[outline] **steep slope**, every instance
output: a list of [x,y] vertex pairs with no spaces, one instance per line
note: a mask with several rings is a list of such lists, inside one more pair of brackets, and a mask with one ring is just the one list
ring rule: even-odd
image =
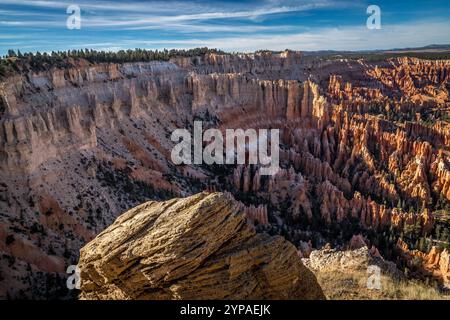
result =
[[[67,295],[65,267],[78,263],[79,249],[112,223],[122,212],[149,200],[163,200],[190,195],[206,190],[228,191],[247,206],[246,213],[263,231],[283,236],[300,249],[306,242],[310,248],[320,248],[328,242],[334,247],[346,246],[353,235],[361,233],[388,259],[399,263],[407,257],[396,250],[398,239],[403,239],[409,248],[429,253],[433,246],[450,246],[450,129],[449,118],[450,62],[413,59],[394,59],[375,61],[303,57],[301,53],[287,51],[280,53],[265,52],[241,55],[210,54],[159,61],[124,63],[91,63],[82,59],[71,60],[59,67],[26,68],[0,83],[0,297],[36,297],[59,298]],[[280,129],[280,170],[275,176],[262,176],[258,165],[237,166],[174,165],[169,157],[173,146],[170,135],[177,127],[192,130],[194,120],[203,120],[204,129],[263,128]],[[436,273],[441,282],[449,281]]]
[[81,298],[86,299],[322,299],[324,296],[312,273],[302,264],[295,247],[281,237],[256,233],[252,225],[248,223],[239,203],[234,200],[231,195],[220,193],[201,193],[184,199],[175,199],[163,202],[148,202],[130,210],[119,217],[114,223],[81,249],[79,267],[81,271]]

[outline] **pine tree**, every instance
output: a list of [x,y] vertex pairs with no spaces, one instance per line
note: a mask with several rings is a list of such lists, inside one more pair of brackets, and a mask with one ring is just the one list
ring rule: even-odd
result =
[[8,57],[12,58],[13,57],[17,57],[17,56],[14,50],[10,49],[8,51]]

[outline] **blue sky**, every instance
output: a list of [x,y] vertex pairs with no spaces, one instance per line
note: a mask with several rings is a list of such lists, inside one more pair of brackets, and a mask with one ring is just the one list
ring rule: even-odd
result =
[[[48,0],[0,0],[0,55],[4,55],[10,48],[24,52],[62,50],[85,48],[101,50],[115,50],[133,48],[190,48],[204,46],[231,51],[252,51],[260,49],[282,50],[287,48],[297,50],[352,50],[397,48],[450,43],[450,0],[427,1],[407,0],[374,0],[368,1],[326,0],[309,1],[299,0],[285,0],[214,1],[210,0],[176,1],[169,0],[159,1],[121,1],[105,0],[97,1],[75,0],[64,1]],[[381,7],[381,30],[369,30],[366,26],[367,15],[366,10],[371,3]],[[73,3],[81,8],[81,29],[69,30],[66,25],[67,16],[66,9]]]

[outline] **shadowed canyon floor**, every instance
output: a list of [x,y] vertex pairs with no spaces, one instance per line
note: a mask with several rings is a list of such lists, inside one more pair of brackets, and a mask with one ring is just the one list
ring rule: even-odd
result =
[[[66,288],[66,266],[79,263],[81,248],[93,240],[81,253],[81,259],[88,258],[89,278],[99,287],[98,296],[151,297],[148,292],[104,286],[94,275],[97,269],[112,277],[125,266],[109,269],[86,248],[102,239],[102,232],[122,213],[149,200],[159,201],[188,196],[207,190],[231,193],[258,233],[247,237],[262,240],[251,245],[256,248],[281,236],[293,244],[303,259],[327,245],[337,251],[349,251],[357,242],[365,245],[371,253],[393,263],[407,278],[436,283],[436,287],[443,288],[449,283],[450,169],[450,128],[449,119],[450,61],[403,58],[371,60],[304,56],[298,52],[287,51],[282,53],[263,52],[252,54],[207,54],[160,61],[125,63],[91,63],[85,60],[69,58],[64,66],[35,69],[22,67],[0,81],[0,297],[68,298],[75,295]],[[177,127],[192,130],[194,120],[202,120],[205,128],[280,129],[280,171],[274,176],[262,176],[258,165],[174,165],[169,157],[173,146],[170,135]],[[139,282],[147,275],[156,288],[171,288],[160,292],[160,298],[200,297],[195,288],[175,281],[185,266],[166,279],[157,273],[170,269],[167,261],[159,261],[160,265],[150,265],[149,273],[125,274]],[[271,241],[280,254],[291,247],[281,240]],[[143,246],[136,249],[149,258],[151,248]],[[109,259],[132,262],[112,253]],[[279,269],[289,279],[296,274]],[[188,273],[196,280],[203,274]],[[261,287],[260,296],[269,297]],[[252,290],[243,288],[250,298]]]

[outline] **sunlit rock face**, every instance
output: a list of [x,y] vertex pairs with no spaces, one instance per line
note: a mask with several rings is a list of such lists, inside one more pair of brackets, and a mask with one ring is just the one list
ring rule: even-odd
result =
[[[208,54],[203,56],[142,63],[92,64],[79,59],[66,68],[53,68],[39,72],[22,72],[5,79],[0,86],[0,277],[0,297],[26,296],[55,297],[66,296],[64,268],[79,261],[79,249],[112,223],[120,214],[148,200],[164,200],[210,190],[231,192],[247,209],[248,217],[260,232],[282,235],[301,251],[302,244],[310,242],[312,247],[319,248],[328,242],[335,246],[345,246],[354,234],[363,234],[388,259],[396,260],[396,241],[411,234],[408,245],[414,245],[422,236],[445,242],[442,230],[448,228],[448,209],[450,201],[450,126],[448,122],[450,61],[400,59],[375,61],[305,57],[297,52],[239,55]],[[273,176],[263,176],[258,165],[173,165],[170,155],[175,143],[169,138],[176,128],[192,129],[194,120],[202,120],[205,128],[280,129],[280,170]]]
[[164,202],[147,202],[121,215],[114,223],[81,249],[81,254],[79,266],[81,273],[81,298],[86,299],[298,299],[323,299],[324,295],[312,272],[303,265],[294,245],[279,236],[270,236],[264,233],[256,233],[253,226],[248,223],[240,204],[229,194],[217,193],[201,193],[184,199],[175,199]]

